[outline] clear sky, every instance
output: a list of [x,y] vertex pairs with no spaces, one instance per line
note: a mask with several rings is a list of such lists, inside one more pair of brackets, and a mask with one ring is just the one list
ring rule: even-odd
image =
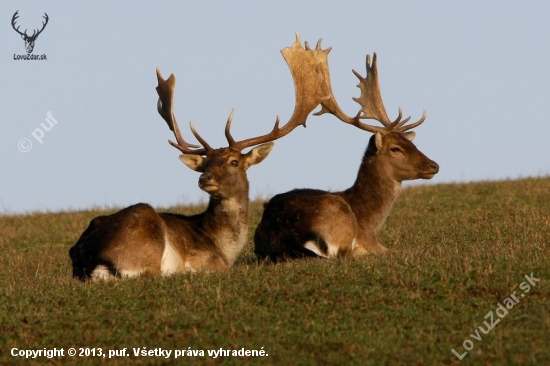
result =
[[[187,125],[190,120],[212,147],[227,146],[223,130],[231,108],[235,108],[232,132],[237,140],[270,132],[277,115],[287,122],[294,108],[294,91],[291,74],[279,50],[294,43],[296,31],[313,45],[322,37],[324,48],[332,46],[329,58],[333,91],[342,109],[351,116],[359,110],[351,98],[360,95],[352,68],[365,75],[365,55],[376,51],[382,95],[390,118],[396,117],[399,106],[416,120],[427,110],[427,121],[416,129],[415,146],[440,165],[440,172],[428,184],[550,175],[550,2],[546,1],[308,1],[164,1],[27,2],[2,0],[0,7],[0,95],[3,128],[0,134],[0,214],[128,205],[142,201],[161,206],[201,202],[209,197],[196,186],[199,174],[186,168],[178,159],[179,152],[166,142],[174,137],[156,111],[155,68],[160,67],[163,75],[176,74],[175,111],[183,135],[193,141]],[[299,128],[277,143],[266,161],[249,169],[250,198],[266,197],[295,188],[345,189],[352,184],[370,134],[326,116],[308,118],[308,128]],[[26,55],[24,42],[11,26],[12,15],[19,9],[19,30],[39,28],[45,11],[50,20],[36,41],[33,55],[47,55],[47,60],[14,60],[14,55]],[[49,131],[37,131],[50,113],[57,122]]]

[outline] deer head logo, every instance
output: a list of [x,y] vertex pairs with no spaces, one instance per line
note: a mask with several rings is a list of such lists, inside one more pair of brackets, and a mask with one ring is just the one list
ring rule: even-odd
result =
[[30,37],[27,33],[27,30],[23,33],[19,31],[19,25],[16,29],[16,20],[19,16],[18,11],[13,15],[12,22],[12,26],[15,31],[20,34],[22,38],[25,42],[25,46],[28,54],[32,53],[35,43],[37,37],[44,29],[48,22],[49,18],[45,12],[45,16],[42,17],[45,18],[45,22],[42,22],[43,25],[41,30],[35,29],[32,35]]

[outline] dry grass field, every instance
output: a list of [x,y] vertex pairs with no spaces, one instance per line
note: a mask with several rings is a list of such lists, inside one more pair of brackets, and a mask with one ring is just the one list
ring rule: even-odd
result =
[[[234,267],[225,273],[176,275],[169,277],[144,277],[97,283],[80,283],[72,279],[68,251],[94,216],[106,213],[102,210],[0,216],[0,364],[125,364],[168,364],[363,365],[497,364],[502,365],[550,364],[550,177],[519,180],[411,187],[402,192],[380,235],[380,241],[391,250],[386,254],[333,260],[303,260],[274,265],[256,263],[253,251],[252,234],[262,214],[262,202],[253,202],[249,243]],[[65,356],[24,358],[25,350],[48,350],[63,349]],[[158,355],[144,356],[141,351],[173,351],[168,359]],[[196,211],[201,207],[176,207],[169,210],[184,213]],[[237,355],[239,351],[265,351],[266,356]],[[69,348],[76,349],[77,356],[67,355]],[[119,353],[109,360],[109,351]],[[230,350],[222,357],[219,349]]]

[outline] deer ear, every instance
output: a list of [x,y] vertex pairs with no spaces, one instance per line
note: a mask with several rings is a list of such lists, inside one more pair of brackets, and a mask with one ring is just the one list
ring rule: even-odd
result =
[[415,137],[415,132],[411,131],[412,132],[406,132],[404,133],[405,137],[406,138],[410,141],[414,141],[413,140]]
[[375,143],[377,150],[377,151],[381,151],[382,147],[382,139],[383,137],[381,133],[377,132],[375,134]]
[[258,146],[254,148],[250,151],[244,156],[245,164],[246,169],[251,166],[259,163],[263,161],[268,155],[274,146],[274,142],[270,142]]
[[180,160],[191,169],[195,171],[202,172],[202,163],[204,159],[203,157],[199,155],[189,154],[183,154],[179,156]]

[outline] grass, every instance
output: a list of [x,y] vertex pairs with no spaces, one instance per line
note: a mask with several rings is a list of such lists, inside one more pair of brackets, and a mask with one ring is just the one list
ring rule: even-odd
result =
[[[0,364],[96,364],[107,360],[114,365],[183,363],[173,358],[175,350],[203,350],[206,356],[182,356],[184,361],[193,364],[344,365],[519,364],[550,364],[550,264],[550,178],[413,187],[403,190],[380,235],[380,241],[392,250],[386,254],[333,260],[304,260],[275,265],[256,264],[253,253],[252,234],[261,216],[262,203],[253,202],[249,243],[233,269],[223,273],[149,277],[100,283],[80,283],[72,280],[68,251],[92,218],[105,211],[69,212],[0,217]],[[519,301],[487,335],[478,330],[481,341],[473,338],[487,315],[515,291]],[[66,355],[68,348],[100,348],[105,352],[127,348],[128,355],[107,359],[96,357],[70,357]],[[64,348],[65,357],[26,359],[10,355],[13,347],[23,349]],[[207,350],[264,350],[268,357],[208,357]],[[160,348],[173,351],[171,358],[133,356],[133,347],[149,350]],[[518,287],[531,272],[540,280],[527,294]],[[470,343],[474,346],[460,361],[450,350],[463,354]],[[200,207],[174,209],[179,212],[197,211]]]

